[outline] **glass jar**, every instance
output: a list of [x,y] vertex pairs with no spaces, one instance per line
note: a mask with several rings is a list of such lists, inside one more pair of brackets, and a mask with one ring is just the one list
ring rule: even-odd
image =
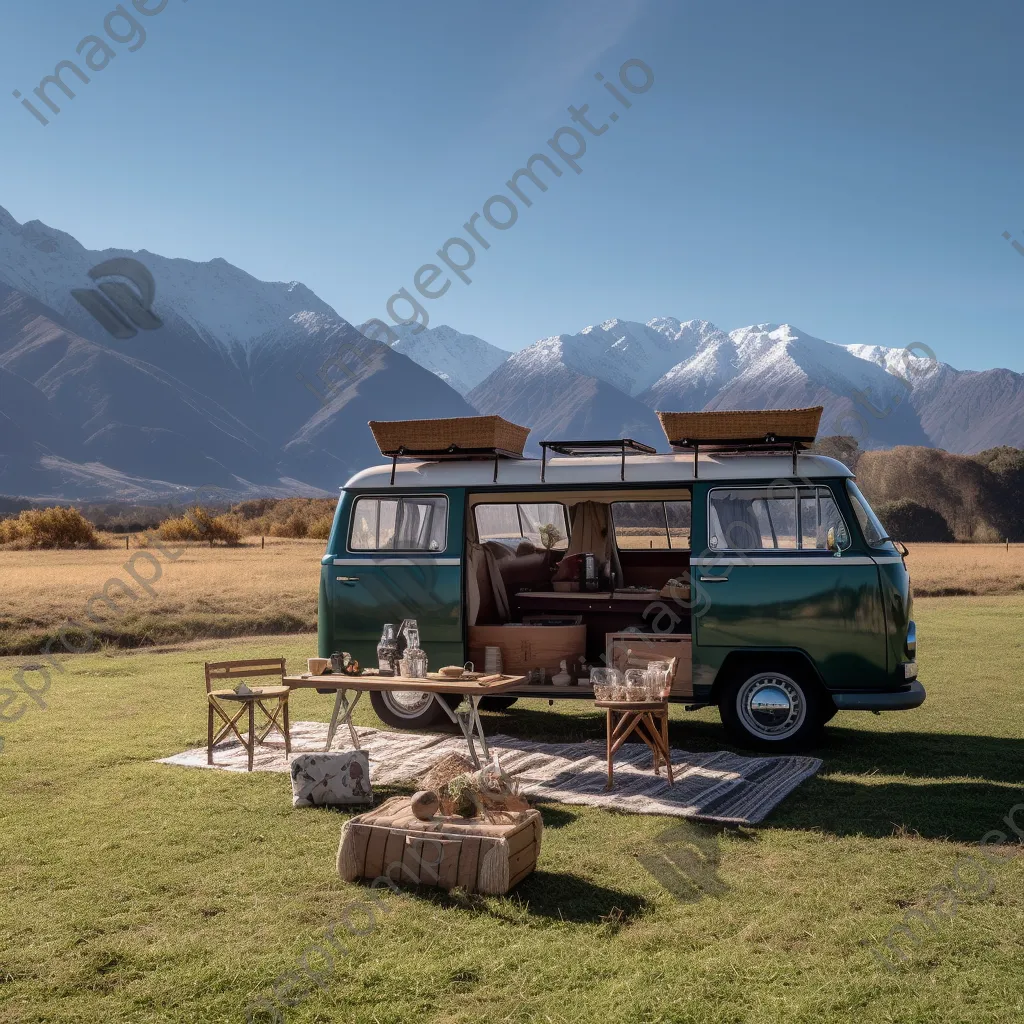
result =
[[427,655],[423,650],[417,647],[408,647],[401,661],[401,673],[402,677],[417,679],[427,677]]
[[378,668],[381,675],[395,675],[398,659],[398,645],[394,623],[386,623],[383,628],[381,639],[377,646]]

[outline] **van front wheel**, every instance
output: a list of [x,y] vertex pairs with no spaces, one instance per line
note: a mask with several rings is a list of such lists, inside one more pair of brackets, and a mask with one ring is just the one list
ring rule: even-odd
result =
[[740,745],[781,752],[799,749],[812,745],[819,735],[825,719],[824,708],[817,688],[803,679],[781,671],[765,670],[753,674],[741,673],[726,685],[719,701],[719,706],[723,724],[732,739]]
[[[430,692],[395,691],[370,691],[370,698],[374,711],[380,719],[390,726],[409,729],[423,728],[451,721],[443,710],[434,700]],[[450,707],[454,708],[462,698],[457,695],[439,695],[439,699],[447,701]]]

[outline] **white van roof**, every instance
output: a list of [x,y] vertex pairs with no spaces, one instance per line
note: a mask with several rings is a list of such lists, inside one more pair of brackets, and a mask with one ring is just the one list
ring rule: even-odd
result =
[[[432,462],[399,462],[395,469],[395,483],[391,485],[392,463],[365,469],[351,477],[344,489],[435,488],[451,487],[496,488],[547,488],[598,485],[620,485],[621,457],[616,455],[589,457],[552,457],[546,461],[545,482],[541,484],[541,459],[512,460],[500,459],[495,483],[493,460],[451,460]],[[853,473],[842,463],[826,456],[804,453],[798,456],[795,475],[792,454],[703,454],[699,455],[697,479],[701,481],[794,480],[853,477]],[[669,453],[657,455],[626,456],[625,484],[657,484],[684,485],[694,482],[694,460],[691,453]]]

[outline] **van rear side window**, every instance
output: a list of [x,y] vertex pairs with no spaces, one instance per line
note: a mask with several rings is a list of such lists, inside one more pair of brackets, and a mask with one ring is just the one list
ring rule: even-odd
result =
[[779,549],[826,550],[828,531],[833,527],[839,535],[847,535],[845,524],[830,490],[824,487],[799,488],[774,487],[770,488],[714,488],[709,495],[709,548],[713,550],[774,550]]
[[356,499],[352,514],[349,551],[412,551],[441,552],[445,550],[447,537],[447,500],[445,496],[412,495],[399,497],[373,497],[363,496]]

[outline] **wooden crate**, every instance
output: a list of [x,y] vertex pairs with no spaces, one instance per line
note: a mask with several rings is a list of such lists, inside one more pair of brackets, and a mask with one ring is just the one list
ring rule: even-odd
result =
[[499,646],[502,652],[503,672],[519,674],[535,668],[546,668],[551,675],[559,670],[561,660],[570,660],[584,654],[586,649],[586,625],[566,626],[514,625],[469,626],[469,658],[477,669],[484,666],[484,646]]
[[428,822],[416,818],[411,810],[409,797],[393,797],[375,810],[353,817],[343,827],[337,861],[338,874],[347,881],[388,877],[397,884],[421,884],[450,889],[456,886],[484,894],[503,894],[534,870],[539,854],[543,827],[539,811],[533,809],[512,815],[512,822],[492,824],[484,820],[438,815]]
[[675,675],[672,682],[671,695],[685,697],[693,695],[692,674],[692,636],[680,634],[648,634],[623,632],[606,634],[606,650],[607,664],[623,672],[629,668],[643,668],[651,661],[667,661],[674,657],[678,659]]

